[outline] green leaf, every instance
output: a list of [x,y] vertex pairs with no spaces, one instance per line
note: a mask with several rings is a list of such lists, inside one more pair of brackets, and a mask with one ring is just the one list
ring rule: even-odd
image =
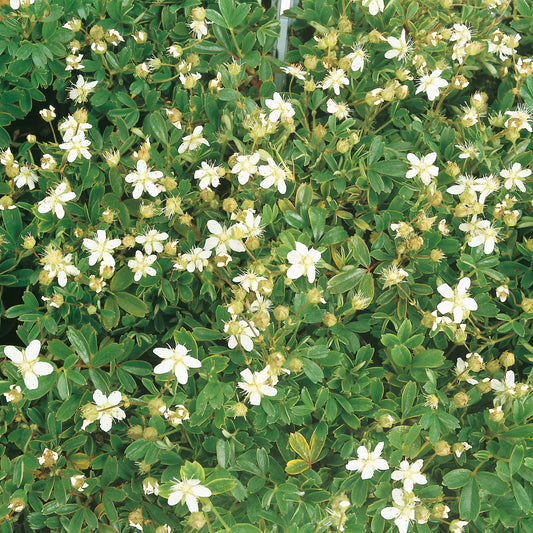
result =
[[232,490],[236,487],[237,483],[235,479],[227,471],[219,469],[212,473],[205,481],[204,485],[211,490],[214,495],[223,493]]
[[204,341],[217,340],[222,338],[223,336],[221,332],[202,327],[195,327],[192,331],[194,338],[198,341]]
[[319,207],[311,206],[308,210],[309,219],[313,235],[313,238],[317,241],[324,234],[325,224],[327,212],[324,208]]
[[402,414],[404,418],[413,405],[414,401],[416,397],[417,389],[417,384],[413,381],[409,381],[411,382],[407,383],[402,392],[401,406]]
[[224,18],[221,14],[216,11],[212,9],[207,9],[206,11],[206,15],[209,21],[213,22],[216,25],[220,26],[220,27],[228,29],[231,25],[227,24]]
[[162,117],[159,113],[155,112],[150,115],[150,124],[152,131],[158,141],[159,140],[165,147],[168,143],[168,121]]
[[322,421],[318,425],[315,429],[312,435],[310,443],[310,452],[311,462],[313,463],[317,461],[323,448],[325,444],[328,431],[328,427],[326,423]]
[[514,495],[517,502],[520,507],[525,513],[529,513],[533,512],[533,505],[530,498],[528,494],[522,485],[514,478],[512,478],[511,483]]
[[365,269],[352,267],[350,270],[347,270],[331,278],[328,282],[328,289],[331,294],[340,294],[348,291],[356,286],[361,280],[365,272]]
[[399,366],[403,368],[408,366],[411,362],[411,354],[408,348],[402,345],[396,345],[391,350],[391,358],[394,363]]
[[134,281],[134,277],[133,273],[129,267],[125,266],[117,271],[114,275],[110,283],[110,291],[123,291],[131,285]]
[[484,490],[491,494],[498,495],[502,495],[506,494],[509,490],[508,484],[501,479],[494,473],[485,472],[479,471],[481,472],[477,472],[476,477],[479,486]]
[[289,444],[293,451],[299,455],[303,459],[308,462],[312,461],[311,460],[311,452],[310,447],[307,441],[304,436],[300,433],[291,433],[289,437]]
[[221,13],[229,27],[233,27],[232,22],[233,14],[235,7],[234,0],[218,0],[218,5]]
[[472,521],[476,519],[480,511],[480,505],[479,488],[474,478],[471,478],[469,482],[462,488],[459,504],[459,513],[462,520]]
[[118,359],[122,354],[124,350],[124,346],[121,344],[112,343],[99,350],[94,356],[90,366],[98,368],[107,364],[114,360]]
[[349,245],[353,252],[354,257],[360,264],[366,268],[370,267],[370,254],[367,246],[363,239],[357,234],[350,238]]
[[119,292],[115,294],[118,306],[128,313],[134,316],[139,317],[144,317],[147,313],[149,309],[147,305],[143,301],[137,297],[129,293],[125,292]]
[[321,367],[316,363],[309,358],[302,359],[303,365],[303,370],[307,377],[314,383],[316,383],[320,381],[324,378],[324,374]]
[[347,233],[342,227],[338,226],[327,231],[323,237],[320,242],[321,245],[328,245],[337,244],[346,240],[348,237]]
[[516,445],[513,449],[512,453],[511,453],[509,465],[510,473],[512,475],[519,471],[523,461],[524,457],[524,447],[521,445]]
[[257,527],[250,524],[236,524],[232,526],[231,525],[230,533],[261,533],[261,530]]
[[451,471],[444,475],[443,480],[444,485],[451,489],[455,489],[463,487],[472,479],[472,471],[465,469],[457,469]]
[[305,461],[301,459],[288,460],[285,470],[288,474],[292,475],[296,475],[301,473],[309,469],[309,464]]
[[383,175],[394,177],[405,177],[407,166],[405,162],[398,160],[389,160],[387,161],[379,161],[373,164],[369,169],[373,171]]
[[89,364],[90,358],[90,350],[89,345],[82,333],[76,330],[72,327],[69,327],[67,331],[67,336],[69,340],[82,360],[85,364]]
[[440,368],[445,360],[444,353],[442,350],[432,349],[428,349],[417,353],[413,360],[412,364],[412,368]]

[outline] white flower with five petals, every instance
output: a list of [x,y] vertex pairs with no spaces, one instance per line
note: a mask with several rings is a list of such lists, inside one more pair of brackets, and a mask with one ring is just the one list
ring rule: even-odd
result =
[[245,399],[249,401],[251,405],[260,405],[263,396],[276,396],[277,390],[269,384],[271,381],[270,369],[268,365],[266,368],[259,372],[252,373],[248,368],[240,372],[241,376],[244,381],[238,382],[238,386],[247,394]]
[[15,365],[22,376],[26,387],[30,390],[38,389],[38,377],[48,375],[52,373],[54,369],[50,363],[43,361],[39,361],[39,353],[41,348],[41,344],[39,340],[32,340],[25,349],[20,350],[14,346],[9,345],[4,347],[4,353]]
[[475,300],[469,296],[468,290],[471,284],[471,280],[465,277],[459,281],[456,288],[452,289],[448,284],[444,283],[437,288],[438,292],[443,296],[444,300],[439,303],[437,307],[438,311],[443,314],[453,314],[454,323],[460,324],[470,311],[478,310],[478,306]]
[[388,470],[389,466],[387,461],[381,457],[385,442],[379,442],[375,448],[371,453],[366,446],[359,446],[357,450],[358,459],[349,461],[346,465],[346,469],[353,471],[361,472],[361,479],[371,479],[377,469],[383,471]]
[[188,370],[191,368],[201,368],[201,362],[197,359],[189,355],[190,350],[185,346],[181,344],[176,344],[175,348],[156,348],[152,351],[158,356],[164,360],[154,368],[154,374],[164,374],[170,372],[174,373],[179,384],[186,384],[188,380]]
[[419,459],[411,464],[406,460],[401,461],[399,467],[391,475],[391,479],[395,481],[403,481],[403,489],[408,492],[412,492],[415,484],[420,484],[422,485],[427,484],[427,479],[425,475],[420,472],[423,466],[423,459]]
[[287,271],[287,277],[294,280],[306,275],[310,284],[315,281],[316,273],[316,269],[315,265],[321,258],[321,253],[317,250],[313,248],[308,249],[308,247],[302,243],[296,241],[296,249],[291,251],[287,255],[287,261],[292,264]]
[[210,497],[212,493],[210,489],[202,485],[200,480],[196,479],[189,479],[185,478],[182,480],[174,479],[175,483],[171,486],[168,498],[168,504],[173,506],[179,503],[185,503],[191,513],[199,512],[198,499],[201,498],[206,498]]

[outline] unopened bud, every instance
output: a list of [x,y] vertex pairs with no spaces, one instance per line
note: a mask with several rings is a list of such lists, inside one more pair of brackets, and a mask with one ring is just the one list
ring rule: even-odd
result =
[[531,298],[524,298],[521,303],[520,305],[524,312],[529,313],[533,313],[533,299]]
[[323,323],[328,327],[332,327],[336,325],[337,323],[337,317],[332,313],[326,313],[323,318]]
[[142,426],[138,425],[137,425],[130,427],[127,432],[127,436],[131,439],[134,440],[138,440],[142,438],[143,434],[143,430]]
[[274,309],[273,313],[276,320],[281,321],[285,320],[289,317],[290,313],[290,309],[289,308],[285,306],[279,305]]
[[493,359],[486,364],[486,369],[489,374],[495,374],[501,369],[500,364],[498,360],[497,359]]
[[434,446],[434,450],[436,455],[441,456],[446,456],[451,454],[452,452],[451,447],[449,443],[443,440],[439,440]]
[[492,409],[489,409],[489,419],[492,421],[497,422],[501,422],[504,418],[504,414],[502,406],[499,405]]
[[515,354],[509,351],[505,351],[500,355],[499,360],[499,361],[503,367],[507,368],[513,366],[515,363]]
[[236,402],[232,407],[232,409],[234,417],[245,417],[248,411],[248,408],[244,403],[240,402]]
[[189,517],[187,524],[192,528],[198,530],[202,529],[206,524],[207,522],[205,515],[203,512],[193,512]]
[[461,392],[456,393],[453,398],[454,403],[457,408],[463,408],[467,406],[470,398],[469,398],[468,394],[463,391],[459,391]]

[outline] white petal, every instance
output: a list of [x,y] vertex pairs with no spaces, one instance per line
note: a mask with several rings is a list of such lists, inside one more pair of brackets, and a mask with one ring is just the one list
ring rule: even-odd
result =
[[108,398],[108,402],[112,405],[116,406],[117,405],[122,401],[122,396],[120,392],[118,391],[114,391],[112,392],[111,392]]
[[452,298],[454,297],[454,293],[450,286],[447,284],[443,284],[438,287],[437,290],[444,298]]
[[398,517],[400,513],[399,509],[395,507],[389,507],[382,509],[381,514],[383,518],[388,520],[392,520]]
[[30,371],[23,374],[25,375],[23,376],[25,385],[28,389],[33,390],[38,388],[38,378],[34,372]]
[[101,416],[100,421],[100,426],[101,430],[107,432],[111,429],[112,425],[113,418],[110,414],[106,413]]
[[209,497],[213,494],[212,493],[210,489],[204,486],[200,485],[193,487],[192,491],[195,496],[200,497]]
[[25,351],[25,356],[26,360],[31,361],[32,361],[38,358],[41,347],[41,344],[39,340],[35,339],[29,343]]
[[50,374],[54,371],[54,367],[49,363],[44,361],[38,361],[33,365],[33,369],[36,374],[40,376],[45,376]]
[[185,501],[188,508],[191,513],[196,512],[198,512],[199,508],[198,505],[198,501],[194,495],[190,494],[186,494],[185,497]]
[[4,350],[4,354],[14,363],[17,364],[22,362],[23,361],[23,357],[22,352],[13,346],[8,345],[10,346],[5,346]]

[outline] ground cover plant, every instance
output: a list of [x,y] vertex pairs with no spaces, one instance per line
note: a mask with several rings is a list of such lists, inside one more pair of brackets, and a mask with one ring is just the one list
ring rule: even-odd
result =
[[11,0],[0,7],[0,284],[1,290],[0,531],[143,532],[431,532],[533,532],[533,400],[531,382],[533,308],[531,142],[533,116],[532,5],[528,0],[406,1],[303,0],[289,11],[291,36],[285,63],[274,56],[279,28],[275,7],[256,1]]

